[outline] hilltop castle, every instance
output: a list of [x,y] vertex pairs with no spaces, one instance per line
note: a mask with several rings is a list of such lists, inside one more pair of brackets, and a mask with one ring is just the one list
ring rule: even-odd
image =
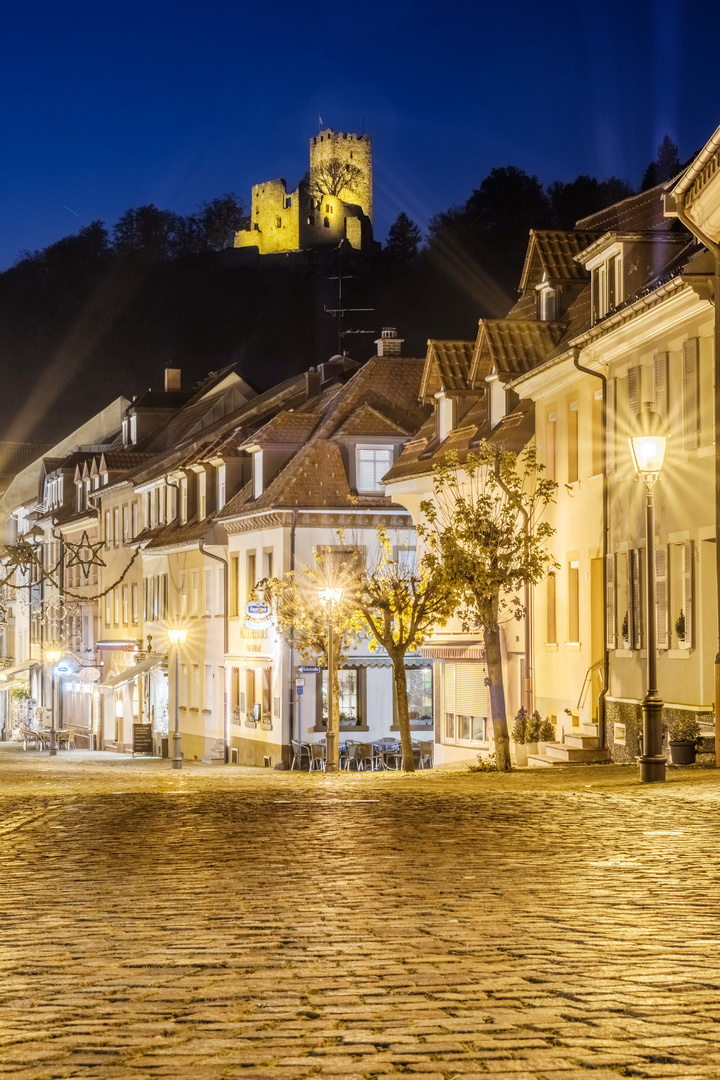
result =
[[309,172],[293,193],[287,193],[285,179],[270,180],[253,186],[250,228],[235,233],[233,248],[256,249],[261,255],[332,246],[345,239],[358,251],[372,243],[372,153],[370,135],[337,132],[327,129],[310,139]]

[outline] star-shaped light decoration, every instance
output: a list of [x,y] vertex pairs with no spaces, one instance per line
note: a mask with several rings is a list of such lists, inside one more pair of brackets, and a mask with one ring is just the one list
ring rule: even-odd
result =
[[66,551],[71,556],[66,563],[67,570],[76,565],[81,567],[86,582],[88,581],[92,565],[103,567],[107,565],[98,553],[104,547],[104,541],[100,540],[95,543],[91,542],[86,529],[84,530],[78,543],[74,543],[70,541],[65,542]]
[[34,566],[41,566],[37,546],[30,543],[26,539],[21,538],[13,544],[7,545],[2,551],[2,561],[7,574],[8,580],[16,570],[24,575]]

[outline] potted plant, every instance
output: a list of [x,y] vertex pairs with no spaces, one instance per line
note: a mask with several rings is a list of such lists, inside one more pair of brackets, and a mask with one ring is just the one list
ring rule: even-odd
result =
[[621,628],[621,635],[623,640],[624,648],[628,649],[630,648],[629,633],[629,623],[628,612],[626,611],[623,617]]
[[677,765],[694,764],[696,756],[697,743],[700,733],[699,721],[692,714],[684,714],[672,718],[668,725],[668,730],[672,764]]
[[538,733],[538,741],[539,751],[543,754],[548,742],[555,742],[555,727],[548,716],[540,722]]
[[538,746],[540,729],[543,722],[537,708],[527,720],[526,731],[526,741],[528,753],[537,755],[539,751]]
[[528,751],[526,747],[528,718],[526,709],[521,706],[515,717],[511,735],[512,739],[515,744],[515,751],[516,763],[520,766],[526,766]]
[[683,610],[681,609],[680,613],[675,622],[675,630],[678,640],[681,645],[684,645],[686,633],[685,618]]

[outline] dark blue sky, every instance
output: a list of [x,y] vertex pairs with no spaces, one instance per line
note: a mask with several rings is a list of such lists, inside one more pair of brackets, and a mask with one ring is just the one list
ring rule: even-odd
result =
[[325,126],[372,133],[374,142],[376,235],[383,239],[390,222],[403,208],[423,226],[432,214],[464,199],[494,165],[515,164],[547,181],[586,172],[602,177],[614,173],[636,184],[664,132],[672,134],[684,158],[701,146],[720,123],[717,58],[720,5],[703,0],[685,4],[678,0],[532,3],[401,0],[366,0],[363,5],[205,0],[137,0],[53,3],[16,0],[5,6],[0,45],[3,166],[0,172],[0,269],[11,264],[22,250],[44,246],[98,217],[111,226],[124,209],[150,202],[185,214],[205,200],[233,189],[249,204],[251,183],[283,175],[293,187],[307,165],[307,145],[321,115]]

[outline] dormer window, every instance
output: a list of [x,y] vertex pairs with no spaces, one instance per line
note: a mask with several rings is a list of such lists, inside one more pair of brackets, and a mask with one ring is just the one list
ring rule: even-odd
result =
[[541,321],[555,321],[557,317],[557,298],[555,289],[551,288],[543,288],[540,292],[539,296],[540,318]]
[[448,436],[452,430],[454,425],[454,402],[452,398],[448,398],[443,391],[436,395],[437,405],[436,409],[438,442],[443,442]]
[[85,490],[83,482],[76,483],[76,507],[78,512],[81,512],[86,509],[85,498]]
[[593,324],[601,319],[618,306],[624,298],[622,252],[615,251],[591,269],[592,306]]
[[253,497],[256,499],[262,495],[263,491],[263,450],[258,450],[253,453],[252,458],[253,480]]
[[199,473],[197,478],[198,486],[198,520],[204,520],[207,514],[207,473],[204,471]]
[[218,511],[224,507],[226,500],[226,467],[224,464],[217,467],[217,505]]
[[137,441],[137,417],[135,413],[130,416],[129,433],[129,440],[130,444],[134,445]]
[[129,441],[129,425],[127,417],[124,417],[122,423],[122,438],[123,446],[127,446]]
[[393,463],[393,446],[356,446],[356,487],[358,492],[372,494],[383,494],[380,485],[381,479],[390,469]]

